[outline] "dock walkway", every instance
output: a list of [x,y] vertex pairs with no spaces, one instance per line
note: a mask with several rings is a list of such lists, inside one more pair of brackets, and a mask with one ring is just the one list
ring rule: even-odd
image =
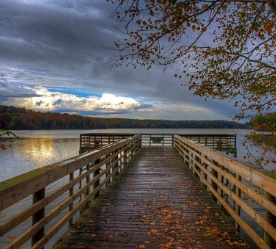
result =
[[169,147],[148,147],[141,148],[134,158],[108,189],[104,190],[94,204],[85,211],[81,217],[70,229],[54,248],[58,249],[73,248],[116,248],[120,249],[127,248],[156,248],[165,249],[172,248],[176,249],[187,248],[249,248],[229,220],[210,197],[210,195],[204,187],[184,164],[176,150]]

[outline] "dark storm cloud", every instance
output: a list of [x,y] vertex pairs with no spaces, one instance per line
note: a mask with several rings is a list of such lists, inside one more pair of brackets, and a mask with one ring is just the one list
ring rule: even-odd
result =
[[28,3],[19,1],[1,1],[0,4],[1,13],[0,18],[0,30],[1,34],[0,38],[1,60],[12,60],[17,59],[23,62],[42,63],[50,67],[58,65],[66,68],[75,67],[80,64],[83,64],[91,60],[95,55],[102,56],[106,53],[103,46],[108,45],[106,41],[110,41],[111,35],[104,29],[111,29],[106,21],[107,15],[104,10],[93,8],[89,12],[89,7],[85,5],[80,8],[74,8],[58,2],[46,3],[43,1],[36,1]]
[[20,87],[15,86],[11,86],[10,84],[3,82],[0,81],[0,97],[5,97],[5,100],[9,98],[14,98],[14,97],[18,98],[22,98],[37,97],[41,95],[36,94],[33,90]]
[[59,99],[53,103],[53,106],[58,106],[62,103],[62,99]]
[[[217,111],[219,115],[227,117],[229,113],[233,114],[234,110],[227,102],[212,101],[204,102],[204,100],[194,96],[187,88],[179,86],[183,83],[173,77],[181,68],[169,68],[164,72],[162,68],[155,67],[149,71],[138,66],[135,70],[131,67],[113,67],[114,62],[110,58],[114,57],[115,51],[109,48],[113,46],[114,42],[122,38],[120,33],[113,27],[117,25],[110,16],[116,7],[105,0],[42,0],[36,1],[0,0],[0,70],[1,76],[11,83],[16,84],[20,82],[30,89],[26,89],[10,84],[9,89],[15,87],[18,91],[11,91],[4,87],[1,88],[2,96],[8,96],[13,92],[20,96],[36,96],[31,87],[42,86],[48,88],[68,88],[73,89],[78,88],[85,89],[86,94],[99,96],[104,93],[108,93],[135,98],[142,101],[143,99],[170,103],[203,106]],[[153,106],[141,103],[142,109],[149,109]]]

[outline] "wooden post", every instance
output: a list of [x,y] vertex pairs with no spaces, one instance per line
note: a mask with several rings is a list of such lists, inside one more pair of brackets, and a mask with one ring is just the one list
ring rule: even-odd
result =
[[[207,175],[204,171],[204,178],[207,182],[208,179]],[[204,163],[204,167],[207,171],[208,165],[207,163]],[[208,157],[205,155],[206,156],[204,156],[207,161]],[[205,188],[208,189],[207,185],[205,185]]]
[[[86,184],[87,186],[90,181],[90,176],[89,173],[86,177]],[[90,188],[87,188],[86,192],[86,196],[88,196],[90,192]],[[85,208],[86,209],[89,207],[90,203],[88,202],[87,201]],[[89,163],[86,167],[86,170],[88,173],[89,169]]]
[[[106,175],[106,177],[107,179],[110,174],[110,170],[107,170]],[[109,160],[106,164],[106,167],[107,169],[110,164],[110,162]],[[110,178],[106,183],[106,188],[110,183]],[[110,153],[109,156],[112,156],[112,153]]]
[[[69,191],[69,197],[73,196],[74,192],[74,186],[72,186]],[[70,182],[74,180],[74,173],[70,173],[70,179],[69,177]],[[74,206],[73,201],[69,206],[69,212],[73,210],[73,204]],[[73,219],[72,217],[69,221],[69,226],[70,228],[73,224]]]
[[189,168],[190,168],[190,163],[189,159],[190,161],[189,156],[189,150],[186,148],[184,148],[184,150],[186,153],[185,154],[185,158],[184,162],[187,163]]
[[232,145],[233,147],[233,153],[235,158],[237,158],[237,150],[236,139],[236,135],[235,133],[234,140],[234,145]]
[[[264,232],[264,240],[269,247],[272,248],[276,248],[276,238],[271,237],[265,230]],[[276,227],[276,216],[275,216],[270,212],[267,210],[265,210],[265,218],[268,223],[269,223],[274,227]],[[275,205],[276,205],[276,197],[275,197],[267,192],[265,192],[265,197]]]
[[[113,166],[112,172],[113,171],[117,170],[118,166],[119,168],[120,158],[120,153],[117,152],[119,152],[119,149],[114,152],[119,154],[117,154],[117,156],[115,158],[115,162],[117,159],[117,163]],[[113,176],[117,176],[118,175],[118,171],[116,171],[115,175]]]
[[[100,184],[100,179],[99,179],[94,183],[93,188],[94,189],[96,189]],[[95,170],[93,176],[94,178],[98,175],[100,174],[100,169],[96,169],[98,170]],[[99,190],[96,194],[95,192],[94,199],[94,200],[99,197]],[[94,166],[96,166],[100,161],[100,159],[99,159],[95,161]]]
[[221,141],[217,141],[217,149],[218,151],[222,151],[222,142]]
[[[217,185],[211,178],[211,185],[213,189],[217,192]],[[217,180],[218,178],[218,172],[216,171],[212,168],[211,173]],[[211,193],[211,197],[216,203],[217,201],[217,199],[213,193]],[[214,164],[218,166],[218,163],[214,161],[213,162]]]
[[192,151],[190,151],[190,155],[189,166],[193,173],[194,173],[194,155]]
[[[235,204],[235,212],[240,216],[241,211],[240,207],[236,202]],[[236,186],[235,185],[235,189],[236,195],[239,197],[237,198],[241,198],[241,190]],[[235,227],[238,232],[240,231],[240,226],[236,221],[235,223]],[[241,181],[241,176],[240,176],[236,174],[236,179],[239,181]]]
[[[195,170],[197,170],[198,172],[199,170],[199,165],[198,167],[197,163],[200,163],[200,159],[198,156],[197,157],[195,153],[195,157],[194,161],[195,159],[194,164]],[[196,178],[198,178],[199,180],[200,176],[196,173],[196,171],[195,172],[196,176]],[[197,153],[199,153],[198,150]],[[199,173],[200,175],[200,172]]]
[[124,168],[128,161],[128,156],[129,150],[127,147],[124,151],[124,155],[123,164],[121,169]]
[[[45,216],[45,208],[43,208],[38,211],[32,216],[32,225],[34,225],[39,221]],[[44,198],[45,198],[45,188],[42,189],[33,194],[33,204],[34,204],[38,202]],[[34,246],[44,235],[44,227],[38,231],[32,238],[32,246]]]
[[[224,176],[220,175],[220,179],[221,185],[224,185]],[[223,193],[224,195],[222,188],[220,188],[220,196],[223,200]],[[222,204],[220,202],[220,208],[224,211]],[[224,168],[221,164],[221,170],[224,171]]]
[[172,147],[175,147],[174,142],[174,135],[172,135]]
[[119,159],[117,167],[117,171],[115,175],[117,175],[115,176],[119,175],[120,172],[123,167],[124,159],[124,151],[122,148],[119,154]]
[[83,139],[83,135],[80,135],[80,148],[79,146],[80,150],[79,148],[79,154],[83,153],[82,152],[82,147]]

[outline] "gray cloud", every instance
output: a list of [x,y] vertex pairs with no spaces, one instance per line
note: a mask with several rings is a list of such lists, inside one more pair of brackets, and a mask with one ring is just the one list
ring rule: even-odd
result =
[[11,98],[23,98],[36,97],[40,96],[39,94],[35,93],[32,89],[19,87],[20,86],[15,86],[8,83],[2,82],[0,80],[0,97],[5,97],[6,99]]
[[[225,101],[212,100],[207,102],[200,98],[193,96],[192,92],[181,86],[181,82],[172,76],[182,68],[177,67],[169,68],[164,72],[162,68],[154,67],[149,71],[138,66],[136,70],[131,67],[113,67],[113,62],[110,58],[116,54],[114,50],[108,49],[121,35],[114,28],[115,24],[110,16],[115,7],[104,0],[52,0],[30,1],[10,0],[8,1],[0,1],[0,70],[2,82],[9,85],[0,86],[0,103],[8,103],[9,97],[31,97],[38,96],[32,89],[38,86],[42,86],[55,92],[59,89],[64,92],[77,90],[91,96],[100,96],[105,93],[134,98],[141,103],[135,110],[151,110],[154,106],[146,103],[152,102],[165,103],[169,105],[203,107],[214,111],[211,118],[206,112],[206,117],[213,119],[234,115],[236,111],[231,104]],[[167,117],[174,119],[178,117],[175,109],[167,110]],[[194,116],[193,110],[189,110],[191,114],[180,115],[184,120]],[[116,110],[113,114],[127,114],[127,110]],[[52,103],[57,108],[63,100],[59,99]],[[41,107],[45,104],[39,100],[37,105]],[[147,115],[140,111],[138,115]],[[148,116],[154,114],[147,111]],[[102,112],[94,111],[95,115]],[[20,84],[25,87],[20,88]],[[181,109],[176,110],[181,113]]]
[[58,99],[57,101],[53,102],[52,106],[53,105],[54,106],[58,106],[62,103],[62,99]]

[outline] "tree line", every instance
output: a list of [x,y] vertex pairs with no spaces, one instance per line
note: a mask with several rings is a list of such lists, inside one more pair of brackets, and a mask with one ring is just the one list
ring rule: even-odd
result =
[[86,117],[78,115],[70,115],[67,113],[59,113],[49,112],[43,113],[41,112],[18,107],[0,105],[0,129],[9,130],[19,130],[24,129],[28,130],[43,129],[95,129],[118,128],[247,128],[247,125],[232,121],[216,120],[199,120],[201,121],[189,120],[176,121],[168,120],[157,120],[147,119],[143,120],[137,119],[110,118],[90,117]]

